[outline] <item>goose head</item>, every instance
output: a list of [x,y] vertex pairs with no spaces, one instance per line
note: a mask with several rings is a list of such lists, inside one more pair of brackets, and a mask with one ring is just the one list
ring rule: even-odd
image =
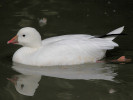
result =
[[40,47],[42,43],[41,41],[41,37],[39,33],[35,28],[29,27],[25,27],[21,29],[20,29],[17,34],[17,35],[7,42],[8,44],[12,43],[13,44],[19,44],[25,47]]

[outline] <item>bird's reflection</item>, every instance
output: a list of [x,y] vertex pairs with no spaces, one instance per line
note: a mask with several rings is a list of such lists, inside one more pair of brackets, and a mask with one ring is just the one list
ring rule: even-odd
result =
[[26,75],[20,74],[22,75],[16,75],[11,78],[12,79],[8,78],[8,80],[10,80],[13,84],[14,82],[15,87],[18,93],[19,92],[21,94],[29,96],[33,96],[35,92],[39,85],[38,81],[39,82],[41,78],[41,76],[30,75]]
[[103,63],[84,64],[82,65],[64,66],[47,66],[43,67],[29,66],[21,64],[15,63],[14,63],[12,67],[16,71],[21,73],[21,75],[16,75],[10,79],[8,77],[8,81],[9,80],[15,84],[15,87],[17,91],[21,94],[29,96],[33,96],[35,92],[39,85],[39,81],[41,80],[41,76],[47,76],[61,78],[75,80],[81,79],[84,80],[98,79],[99,80],[106,80],[113,81],[113,79],[116,75],[113,70],[112,65],[110,65]]

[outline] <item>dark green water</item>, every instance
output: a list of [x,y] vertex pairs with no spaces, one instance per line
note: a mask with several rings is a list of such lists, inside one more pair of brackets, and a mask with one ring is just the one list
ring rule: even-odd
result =
[[[120,36],[114,40],[121,46],[113,50],[109,51],[108,50],[106,59],[116,59],[121,56],[124,55],[129,58],[133,58],[133,45],[132,47],[133,39],[133,1],[131,0],[70,0],[4,0],[0,2],[0,52],[0,100],[133,100],[133,66],[132,62],[125,64],[86,64],[79,66],[73,66],[69,67],[64,66],[60,68],[59,66],[40,69],[32,68],[29,66],[19,65],[13,65],[12,60],[12,54],[21,46],[11,45],[7,45],[7,41],[13,37],[17,32],[20,28],[28,26],[36,28],[41,34],[43,38],[67,34],[81,34],[102,35],[107,33],[121,26],[125,26],[124,33],[129,34],[124,36]],[[15,75],[20,75],[16,77],[20,79],[20,85],[18,91],[16,88],[7,78],[10,78]],[[40,27],[39,20],[43,18],[47,18],[47,24]],[[22,94],[23,90],[26,95],[31,93],[35,94],[32,96],[27,96]],[[22,90],[22,92],[19,91]]]

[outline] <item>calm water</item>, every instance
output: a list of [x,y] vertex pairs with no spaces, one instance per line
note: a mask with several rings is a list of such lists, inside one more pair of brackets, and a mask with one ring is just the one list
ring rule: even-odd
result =
[[[113,50],[107,52],[107,57],[104,59],[116,59],[121,56],[124,55],[129,58],[133,58],[133,45],[132,47],[133,39],[133,27],[133,1],[131,0],[73,0],[4,0],[0,2],[0,47],[0,84],[0,100],[133,100],[133,63],[121,64],[106,63],[90,64],[86,64],[74,66],[57,66],[45,67],[27,66],[19,64],[12,63],[12,54],[21,46],[11,45],[7,45],[7,41],[15,35],[20,28],[28,26],[36,28],[41,34],[43,38],[66,34],[82,34],[101,35],[105,34],[118,27],[125,26],[124,33],[129,34],[124,36],[120,36],[114,40],[121,46]],[[47,18],[47,23],[46,25],[39,22],[42,18]],[[10,81],[8,80],[14,80],[15,85]]]

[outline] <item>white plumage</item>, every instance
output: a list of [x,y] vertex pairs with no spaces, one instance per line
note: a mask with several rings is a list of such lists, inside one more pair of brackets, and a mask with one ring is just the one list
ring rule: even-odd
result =
[[[112,40],[117,36],[111,37],[100,38],[89,35],[80,34],[72,35],[66,35],[54,37],[49,38],[41,41],[41,38],[39,33],[33,28],[29,27],[25,27],[20,30],[17,35],[18,39],[18,44],[20,44],[24,46],[17,50],[13,56],[13,61],[19,63],[30,65],[40,66],[44,66],[63,65],[67,65],[80,64],[90,62],[95,62],[98,60],[102,59],[105,55],[106,51],[112,49],[117,46],[118,46],[118,44],[112,41]],[[121,27],[117,29],[107,34],[107,35],[112,34],[119,34],[123,31],[124,27]],[[11,43],[13,40],[11,41],[10,39]],[[22,36],[25,35],[24,37]]]

